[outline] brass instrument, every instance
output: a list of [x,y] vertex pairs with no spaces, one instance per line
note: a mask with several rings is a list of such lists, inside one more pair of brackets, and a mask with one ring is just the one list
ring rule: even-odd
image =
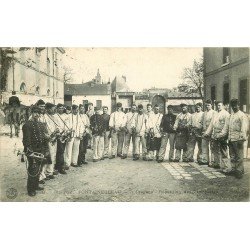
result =
[[56,129],[50,136],[49,140],[53,146],[57,141],[57,139],[61,138],[60,137],[60,133],[59,129]]
[[61,132],[60,136],[60,140],[63,144],[64,143],[68,141],[72,138],[72,129],[68,129],[70,130],[65,130]]

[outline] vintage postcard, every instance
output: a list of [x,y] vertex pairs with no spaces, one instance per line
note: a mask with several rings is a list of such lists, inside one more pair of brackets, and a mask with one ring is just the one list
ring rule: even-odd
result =
[[113,48],[19,47],[0,47],[0,195],[1,202],[31,202],[35,201],[54,202],[144,202],[149,201],[156,202],[249,201],[250,146],[249,131],[250,118],[249,47],[162,48]]

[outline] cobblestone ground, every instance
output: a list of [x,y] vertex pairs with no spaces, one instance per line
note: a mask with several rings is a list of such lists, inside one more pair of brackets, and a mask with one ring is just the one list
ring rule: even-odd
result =
[[37,196],[31,197],[27,196],[26,185],[27,175],[25,166],[16,155],[18,149],[22,149],[21,138],[10,138],[6,135],[0,135],[0,153],[1,201],[104,201],[180,201],[249,201],[249,183],[250,161],[245,161],[245,174],[242,180],[238,180],[231,176],[226,176],[206,166],[202,167],[195,163],[190,164],[184,163],[171,163],[165,162],[160,164],[155,162],[145,162],[140,160],[135,162],[130,158],[123,160],[117,158],[111,160],[107,159],[103,161],[95,163],[91,162],[92,152],[90,149],[88,153],[89,164],[81,168],[71,168],[66,175],[57,175],[56,179],[47,181],[44,186],[46,190],[38,192]]

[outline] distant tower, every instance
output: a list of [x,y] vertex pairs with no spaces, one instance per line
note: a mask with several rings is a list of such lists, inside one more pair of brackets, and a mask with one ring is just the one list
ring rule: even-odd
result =
[[102,81],[101,76],[98,68],[97,74],[95,78],[96,84],[102,84]]

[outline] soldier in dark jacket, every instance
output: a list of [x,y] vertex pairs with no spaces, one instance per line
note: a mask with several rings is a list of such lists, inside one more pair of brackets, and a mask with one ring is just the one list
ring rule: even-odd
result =
[[[32,196],[36,196],[36,190],[43,190],[43,187],[39,187],[39,176],[41,171],[44,164],[50,164],[51,162],[49,151],[47,130],[44,123],[39,122],[39,111],[40,113],[39,107],[33,106],[31,112],[32,110],[32,115],[31,119],[24,124],[22,128],[23,132],[23,139],[24,151],[27,157],[28,165],[28,178],[27,185],[28,195]],[[41,154],[40,157],[35,157],[39,155],[37,153]]]
[[174,128],[173,130],[174,123],[175,125],[176,116],[177,115],[173,114],[173,107],[174,106],[170,105],[167,107],[168,113],[164,115],[161,122],[160,129],[162,133],[161,145],[159,153],[159,158],[158,163],[163,162],[165,155],[167,144],[169,140],[170,147],[169,154],[169,160],[170,162],[174,160],[174,150],[175,136],[176,134]]
[[99,160],[103,160],[104,158],[104,129],[104,119],[102,115],[100,113],[100,109],[101,108],[97,107],[95,109],[95,114],[90,117],[90,126],[92,131],[93,141],[93,161],[96,162]]

